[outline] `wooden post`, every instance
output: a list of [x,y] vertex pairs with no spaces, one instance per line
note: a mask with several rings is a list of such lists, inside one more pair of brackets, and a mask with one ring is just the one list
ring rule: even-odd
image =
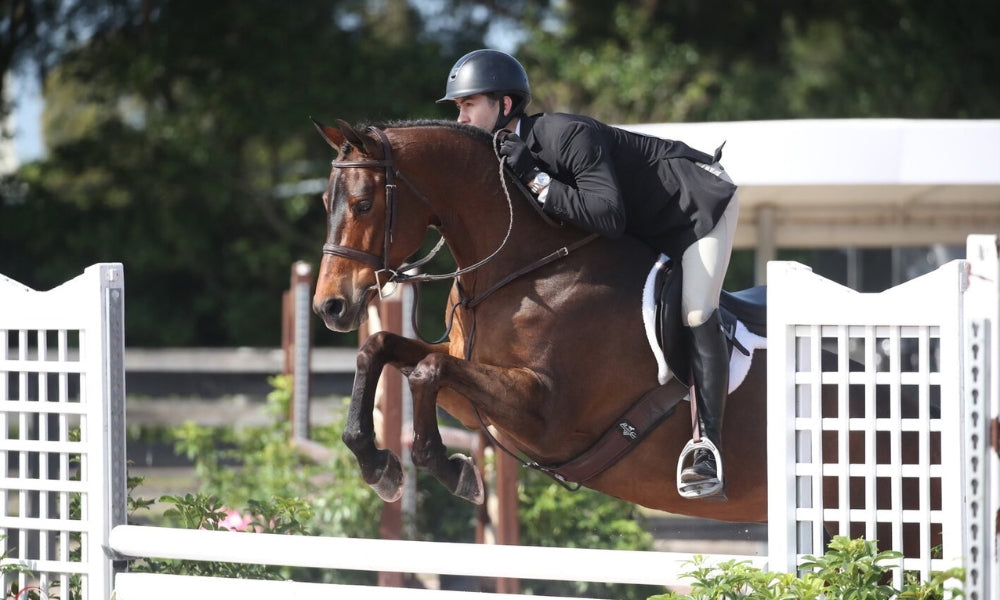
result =
[[486,500],[483,504],[476,507],[476,525],[474,541],[478,544],[493,543],[495,539],[490,514],[490,498],[491,494],[490,481],[490,474],[486,468],[487,447],[489,446],[489,441],[483,432],[476,432],[474,445],[470,450],[470,454],[475,462],[482,470],[484,481]]
[[[398,457],[402,457],[402,376],[396,370],[388,369],[383,372],[380,383],[381,393],[377,400],[377,408],[381,414],[381,438],[383,447],[392,451]],[[402,293],[398,293],[393,296],[381,299],[379,310],[382,330],[401,334],[403,330],[403,310]],[[380,527],[380,538],[398,540],[403,538],[402,502],[383,503]],[[403,587],[405,574],[396,572],[380,572],[378,580],[380,586]]]
[[757,208],[756,223],[757,236],[755,252],[755,285],[763,285],[767,283],[767,265],[769,261],[775,260],[777,255],[775,235],[776,207],[768,203]]
[[291,438],[296,441],[309,439],[310,413],[311,345],[311,324],[312,268],[309,263],[298,261],[291,266],[290,289],[283,294],[282,303],[282,345],[284,353],[284,373],[292,378],[292,397],[289,403],[289,415],[291,426]]
[[[517,490],[519,464],[515,459],[499,449],[495,449],[495,493],[497,498],[495,527],[496,543],[502,545],[519,545],[518,495]],[[508,594],[520,594],[520,579],[498,578],[496,592]],[[509,447],[501,435],[499,442]]]

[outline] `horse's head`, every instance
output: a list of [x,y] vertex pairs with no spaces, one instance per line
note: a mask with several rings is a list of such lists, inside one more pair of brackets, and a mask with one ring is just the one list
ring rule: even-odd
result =
[[365,320],[367,304],[405,259],[420,247],[433,216],[427,203],[409,197],[418,194],[397,169],[396,160],[387,134],[374,128],[359,132],[343,121],[338,121],[339,129],[326,126],[314,121],[322,136],[340,155],[332,164],[332,169],[323,199],[327,213],[327,236],[313,301],[314,310],[331,330],[352,331]]

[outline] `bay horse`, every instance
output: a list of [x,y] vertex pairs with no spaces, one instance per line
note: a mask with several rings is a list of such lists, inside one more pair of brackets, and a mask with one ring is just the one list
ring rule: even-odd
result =
[[[413,464],[431,473],[454,494],[476,503],[484,501],[480,472],[467,456],[448,456],[438,428],[436,408],[440,406],[472,430],[492,425],[513,448],[540,465],[560,465],[587,451],[639,397],[660,387],[657,363],[648,344],[641,312],[641,291],[658,253],[632,237],[591,239],[578,229],[546,222],[526,195],[509,189],[487,133],[468,126],[442,121],[407,122],[360,129],[338,120],[339,129],[314,122],[323,137],[337,152],[323,199],[327,211],[328,231],[314,297],[314,310],[330,329],[343,332],[357,330],[383,282],[402,276],[405,261],[421,247],[429,227],[438,230],[458,266],[445,314],[450,324],[447,341],[432,343],[380,331],[364,341],[358,353],[356,375],[343,440],[356,456],[364,479],[387,502],[400,498],[403,478],[399,460],[392,452],[376,447],[373,414],[376,384],[385,365],[395,367],[408,379],[413,401]],[[662,422],[618,462],[583,483],[588,487],[644,506],[673,513],[734,522],[767,521],[766,350],[759,350],[743,383],[731,393],[726,408],[724,457],[728,502],[685,500],[675,486],[676,461],[692,432],[691,419],[677,415]],[[851,435],[852,455],[861,456],[863,440]],[[836,488],[825,491],[827,506],[837,505]]]

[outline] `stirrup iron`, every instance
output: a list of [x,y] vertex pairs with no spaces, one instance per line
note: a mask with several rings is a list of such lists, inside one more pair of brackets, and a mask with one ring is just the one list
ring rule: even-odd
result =
[[[717,494],[724,489],[723,467],[720,453],[718,449],[708,438],[704,437],[697,441],[689,440],[679,455],[676,473],[676,484],[679,495],[688,499],[696,499]],[[710,451],[714,456],[716,467],[716,479],[714,483],[710,481],[693,483],[682,483],[681,474],[684,467],[685,459],[699,449]]]

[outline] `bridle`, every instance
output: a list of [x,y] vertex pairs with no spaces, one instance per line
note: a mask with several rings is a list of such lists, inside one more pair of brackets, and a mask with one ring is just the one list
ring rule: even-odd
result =
[[[398,280],[402,271],[396,271],[390,268],[388,263],[390,250],[394,235],[395,223],[395,210],[397,186],[395,182],[397,178],[404,182],[419,199],[433,208],[427,199],[396,167],[393,160],[391,145],[383,131],[374,127],[369,127],[368,131],[375,133],[379,138],[383,151],[383,159],[368,159],[352,161],[333,161],[332,166],[339,169],[354,168],[383,168],[385,176],[385,202],[386,208],[383,252],[381,256],[367,251],[328,242],[323,245],[322,250],[324,254],[338,256],[366,264],[376,269],[376,280],[380,291],[384,284]],[[419,265],[412,264],[405,270],[411,270]],[[424,264],[433,254],[418,263]],[[383,283],[380,279],[385,276],[389,278]]]
[[[376,134],[381,144],[384,158],[349,161],[333,160],[332,165],[336,169],[353,168],[383,168],[385,177],[385,202],[386,208],[383,253],[379,256],[367,251],[327,242],[322,247],[323,254],[338,256],[363,263],[375,268],[376,282],[381,296],[384,285],[396,282],[420,282],[453,279],[479,268],[495,258],[506,245],[513,229],[513,207],[510,195],[505,184],[504,189],[508,204],[509,220],[507,231],[503,239],[493,252],[474,264],[447,274],[413,274],[409,273],[430,261],[443,246],[444,238],[440,238],[434,248],[423,258],[394,269],[389,266],[389,256],[395,228],[396,179],[402,181],[418,199],[423,202],[437,215],[437,211],[424,194],[395,166],[391,145],[385,132],[374,126],[369,126],[366,131]],[[500,161],[500,177],[503,182],[503,162]]]

